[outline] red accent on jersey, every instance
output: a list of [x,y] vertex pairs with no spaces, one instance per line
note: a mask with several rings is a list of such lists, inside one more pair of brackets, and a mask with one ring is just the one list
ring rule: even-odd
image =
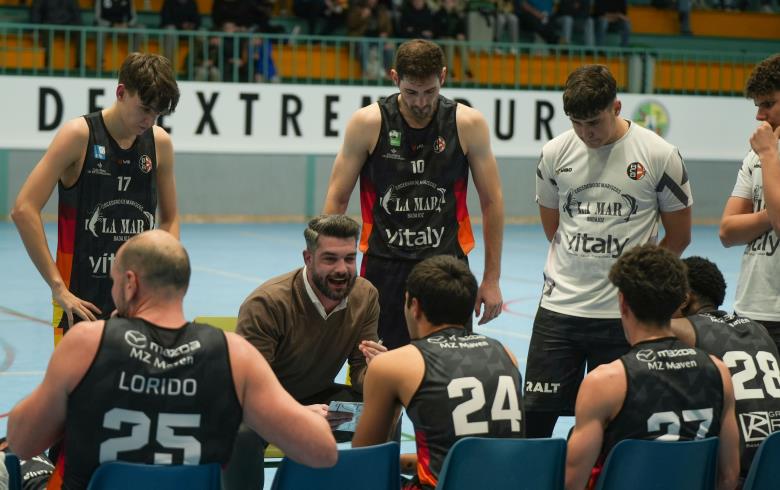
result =
[[376,189],[374,184],[367,176],[361,176],[360,181],[360,194],[362,218],[363,223],[360,241],[360,252],[365,253],[368,248],[369,238],[373,229],[373,211],[377,197]]
[[72,207],[60,204],[58,208],[58,235],[56,265],[67,288],[70,284],[76,233],[77,217],[77,210]]
[[417,474],[421,485],[428,485],[434,488],[437,484],[437,478],[430,469],[430,454],[425,433],[421,431],[416,431],[415,433],[417,450]]
[[458,242],[464,254],[468,254],[475,246],[475,241],[470,221],[467,202],[468,178],[457,179],[454,185],[453,191],[455,195],[456,203],[456,218],[458,222]]

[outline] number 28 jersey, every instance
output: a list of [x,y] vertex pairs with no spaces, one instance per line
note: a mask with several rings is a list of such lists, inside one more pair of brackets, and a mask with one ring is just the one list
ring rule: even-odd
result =
[[451,446],[459,439],[469,436],[501,438],[524,437],[524,423],[520,374],[502,345],[496,340],[480,335],[466,335],[464,328],[448,328],[411,342],[422,354],[425,364],[425,372],[422,382],[408,404],[407,413],[415,428],[418,463],[416,481],[413,486],[428,489],[436,486],[440,469]]
[[741,473],[746,475],[760,443],[771,433],[780,428],[780,362],[777,347],[763,325],[746,318],[720,311],[713,311],[687,317],[696,332],[696,346],[723,360],[730,371],[734,388],[736,417],[740,437]]
[[63,477],[62,489],[85,489],[94,470],[102,463],[115,460],[149,464],[189,464],[226,463],[231,453],[234,437],[242,417],[242,410],[235,391],[224,332],[210,326],[191,323],[178,330],[164,329],[138,319],[109,319],[106,323],[95,359],[85,375],[69,397],[65,433],[64,461],[58,461],[57,477]]

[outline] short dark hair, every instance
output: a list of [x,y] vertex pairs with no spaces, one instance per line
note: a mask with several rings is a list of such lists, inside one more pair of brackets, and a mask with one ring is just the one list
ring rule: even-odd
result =
[[360,237],[360,225],[353,219],[345,215],[335,214],[331,215],[320,215],[310,220],[307,227],[304,232],[308,252],[314,253],[318,246],[318,239],[320,235],[344,239],[353,238],[358,241]]
[[725,296],[727,286],[723,276],[716,264],[705,258],[698,256],[693,256],[682,259],[687,268],[687,277],[690,291],[698,297],[700,303],[707,303],[717,308],[723,303]]
[[652,244],[646,244],[633,248],[622,255],[610,269],[609,279],[618,289],[638,320],[658,326],[664,326],[668,324],[673,314],[685,300],[688,286],[684,263],[675,255],[666,249]]
[[568,77],[564,88],[563,99],[564,111],[567,116],[577,119],[590,119],[605,109],[616,100],[616,80],[605,65],[584,65],[574,70]]
[[160,244],[156,241],[142,239],[143,234],[135,236],[126,242],[120,249],[119,261],[120,271],[132,270],[139,276],[139,280],[154,290],[168,290],[183,294],[187,292],[191,274],[191,267],[187,252],[177,240],[175,247]]
[[776,91],[780,90],[780,54],[776,54],[763,60],[755,66],[746,82],[745,89],[745,96],[752,99],[763,96],[770,95]]
[[449,255],[438,255],[424,260],[415,266],[407,278],[406,291],[408,293],[407,306],[411,305],[412,298],[416,298],[422,311],[433,326],[446,324],[465,325],[471,317],[474,310],[478,287],[477,281],[465,262]]
[[172,114],[178,103],[180,94],[171,62],[166,57],[156,54],[134,52],[127,56],[120,68],[118,82],[122,84],[133,94],[137,94],[144,105],[163,115]]
[[433,76],[440,76],[445,65],[444,54],[440,46],[428,40],[414,39],[402,43],[397,50],[395,56],[394,67],[398,75],[399,79],[425,80]]

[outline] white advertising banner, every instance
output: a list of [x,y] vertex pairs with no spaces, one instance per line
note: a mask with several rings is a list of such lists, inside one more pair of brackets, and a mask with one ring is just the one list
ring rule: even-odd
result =
[[[348,119],[355,110],[394,91],[394,87],[246,84],[180,82],[181,98],[176,112],[159,122],[172,134],[175,148],[178,152],[285,154],[335,154],[339,149]],[[684,158],[702,160],[740,160],[749,148],[748,139],[755,125],[755,109],[751,101],[740,97],[719,97],[619,94],[623,116],[653,128],[669,141],[679,147]],[[111,105],[115,99],[116,80],[43,77],[0,76],[2,116],[0,120],[0,148],[45,149],[59,126],[69,119]],[[494,152],[499,157],[536,157],[547,140],[571,127],[563,111],[560,91],[521,91],[448,88],[444,87],[442,93],[479,109],[485,116],[491,131]]]

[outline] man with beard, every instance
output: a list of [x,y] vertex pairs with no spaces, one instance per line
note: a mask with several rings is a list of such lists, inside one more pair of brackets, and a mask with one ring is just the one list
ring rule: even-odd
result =
[[[342,146],[334,162],[324,207],[324,213],[345,213],[352,193],[359,178],[363,227],[360,248],[364,255],[360,273],[379,290],[380,314],[378,331],[389,350],[409,344],[410,340],[404,316],[404,295],[407,277],[416,264],[433,255],[453,255],[464,261],[475,245],[467,203],[468,182],[470,173],[481,207],[484,251],[483,274],[474,309],[480,326],[497,317],[502,312],[502,297],[499,285],[504,216],[503,196],[497,164],[491,148],[488,125],[483,115],[475,109],[440,95],[447,73],[442,49],[431,41],[416,39],[405,42],[398,48],[391,77],[399,92],[357,111],[348,122]],[[470,331],[472,326],[470,318],[465,327]]]
[[[302,252],[305,266],[269,280],[253,291],[240,307],[236,331],[258,349],[269,363],[284,388],[299,402],[329,417],[332,428],[344,421],[328,413],[326,404],[332,401],[362,401],[362,383],[367,363],[376,355],[386,350],[377,337],[379,310],[377,290],[366,280],[356,276],[357,241],[360,235],[360,225],[345,215],[322,215],[311,220],[304,232],[307,248]],[[232,459],[225,472],[223,484],[226,489],[261,488],[263,479],[263,451],[267,444],[250,429],[242,425],[237,438]],[[345,361],[349,362],[351,387],[333,382]],[[351,434],[336,433],[337,439],[348,439]]]

